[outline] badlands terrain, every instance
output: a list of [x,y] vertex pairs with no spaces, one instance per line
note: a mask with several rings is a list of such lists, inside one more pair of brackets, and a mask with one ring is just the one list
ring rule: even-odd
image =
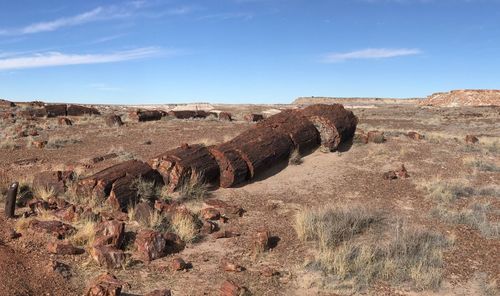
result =
[[[90,106],[0,102],[0,295],[499,295],[500,270],[500,99],[496,92],[461,91],[434,95],[424,100],[351,99],[301,98],[288,105],[213,105],[207,104],[136,106],[97,105]],[[321,134],[308,149],[278,149],[277,141],[265,146],[257,140],[266,138],[265,133],[259,133],[276,114],[286,116],[272,125],[277,132],[288,116],[298,116],[296,124],[311,121]],[[212,154],[239,135],[255,149],[257,156],[268,155],[262,162],[244,159],[242,176],[232,167],[223,167],[219,158],[213,164],[222,171],[213,172],[202,158]],[[305,111],[310,104],[342,103],[346,108],[332,110],[346,118],[335,126],[348,131],[338,137],[339,143],[328,142],[328,129]],[[209,154],[193,154],[192,160],[204,168],[197,178],[192,165],[184,176],[183,158],[172,160],[183,151],[208,148]],[[7,193],[12,182],[19,182],[14,218],[6,218]],[[356,129],[351,139],[348,129],[354,125]],[[222,173],[228,186],[222,186]]]

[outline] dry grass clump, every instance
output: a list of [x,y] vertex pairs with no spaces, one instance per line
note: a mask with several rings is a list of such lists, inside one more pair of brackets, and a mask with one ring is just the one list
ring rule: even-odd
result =
[[5,138],[0,141],[0,149],[11,150],[13,150],[19,148],[19,147],[14,140],[15,139],[9,138]]
[[318,254],[315,259],[308,267],[320,270],[333,279],[335,289],[343,290],[347,289],[351,293],[355,292],[367,287],[372,283],[379,280],[385,281],[395,284],[410,283],[416,290],[435,289],[439,287],[442,279],[442,251],[448,244],[447,240],[441,235],[428,231],[415,228],[403,223],[398,223],[384,235],[379,235],[367,238],[362,238],[358,235],[374,223],[381,220],[380,215],[362,208],[338,209],[330,207],[326,209],[303,211],[296,216],[295,228],[300,239],[304,241],[315,241],[318,245]]
[[161,195],[161,188],[155,184],[155,182],[148,181],[141,178],[138,178],[132,182],[130,186],[134,189],[137,190],[137,193],[140,199],[146,201],[150,200],[151,201],[155,199],[159,196]]
[[52,137],[47,140],[47,145],[46,143],[45,148],[50,149],[58,149],[68,145],[73,144],[82,143],[81,139],[66,137]]
[[303,162],[302,158],[298,149],[294,149],[290,155],[289,160],[289,164],[292,165],[299,165]]
[[464,163],[469,166],[478,169],[479,171],[490,172],[500,172],[500,167],[493,163],[487,162],[483,160],[475,158],[470,158],[470,157],[464,159]]
[[500,222],[493,222],[488,219],[488,215],[492,210],[489,204],[474,203],[468,208],[458,211],[451,210],[441,206],[434,208],[431,213],[432,216],[450,224],[460,224],[467,225],[472,228],[478,230],[484,237],[491,238],[500,238]]
[[95,238],[95,233],[96,221],[84,219],[73,225],[77,230],[74,235],[68,238],[70,242],[77,246],[83,246],[81,247],[91,246]]
[[172,231],[176,233],[183,241],[187,242],[191,242],[195,240],[197,236],[198,232],[198,218],[189,213],[177,212],[172,218],[171,223],[171,227]]
[[107,154],[116,153],[114,154],[118,155],[118,160],[124,161],[136,159],[136,157],[133,153],[126,151],[125,150],[123,147],[114,147],[114,145],[107,153]]
[[49,198],[57,196],[56,195],[54,189],[51,187],[35,187],[33,192],[34,196],[34,197],[47,201],[49,200]]
[[[196,182],[186,181],[188,182],[184,182],[179,191],[179,195],[180,199],[185,200],[200,200],[205,198],[208,194],[208,185],[202,182]],[[202,177],[199,178],[202,179]]]
[[444,202],[450,202],[454,201],[459,198],[472,196],[476,193],[474,188],[469,186],[466,180],[454,180],[448,181],[439,180],[435,181],[423,181],[419,182],[419,186],[427,191],[429,196],[439,201]]
[[3,202],[7,193],[8,189],[10,185],[10,180],[6,173],[0,171],[0,202]]
[[355,235],[361,232],[374,223],[381,220],[381,216],[375,212],[369,211],[362,207],[338,208],[331,206],[323,208],[306,210],[302,211],[296,215],[295,224],[295,229],[299,238],[304,241],[318,241],[320,249],[328,249],[336,246],[341,242],[349,240]]

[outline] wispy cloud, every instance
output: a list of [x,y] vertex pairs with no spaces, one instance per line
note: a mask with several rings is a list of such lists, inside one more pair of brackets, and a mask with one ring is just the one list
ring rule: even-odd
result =
[[105,54],[66,54],[58,52],[39,53],[27,56],[19,56],[1,59],[0,60],[0,70],[22,69],[61,66],[72,65],[92,64],[111,63],[148,58],[165,54],[174,54],[174,52],[165,52],[156,47],[145,47],[136,49]]
[[131,1],[120,5],[100,6],[88,11],[76,15],[60,18],[53,20],[33,23],[22,27],[14,28],[0,28],[0,35],[23,35],[55,31],[63,28],[76,26],[99,21],[106,21],[118,19],[123,19],[133,17],[140,17],[149,18],[160,17],[168,15],[184,15],[196,10],[196,6],[183,6],[166,9],[146,1]]
[[224,13],[216,14],[206,15],[199,17],[199,20],[224,20],[237,19],[241,19],[246,21],[250,20],[254,18],[254,16],[252,13],[242,12],[232,12],[230,13]]
[[327,63],[333,63],[340,62],[348,60],[357,59],[381,59],[398,57],[405,56],[417,55],[422,53],[421,49],[411,48],[370,48],[366,49],[348,52],[338,53],[329,53],[324,57],[323,61]]

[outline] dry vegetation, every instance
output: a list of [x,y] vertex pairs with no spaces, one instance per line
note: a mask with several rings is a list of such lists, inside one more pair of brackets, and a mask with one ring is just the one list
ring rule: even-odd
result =
[[361,207],[354,207],[340,208],[331,206],[324,209],[305,210],[296,216],[295,228],[300,239],[304,241],[313,241],[317,243],[318,253],[315,260],[307,264],[308,268],[318,269],[333,276],[333,285],[335,289],[355,292],[367,287],[377,280],[389,281],[395,284],[411,283],[416,290],[434,289],[439,288],[442,278],[442,253],[449,243],[442,235],[428,231],[419,229],[402,222],[392,223],[382,226],[388,228],[381,234],[364,236],[360,235],[375,224],[382,224],[383,220],[381,214]]

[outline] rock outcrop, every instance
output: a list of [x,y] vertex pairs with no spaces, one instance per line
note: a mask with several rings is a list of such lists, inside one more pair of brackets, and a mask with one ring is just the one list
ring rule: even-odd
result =
[[430,106],[445,107],[479,106],[500,106],[500,90],[454,90],[449,92],[435,93],[428,97],[424,100],[420,102],[420,105]]

